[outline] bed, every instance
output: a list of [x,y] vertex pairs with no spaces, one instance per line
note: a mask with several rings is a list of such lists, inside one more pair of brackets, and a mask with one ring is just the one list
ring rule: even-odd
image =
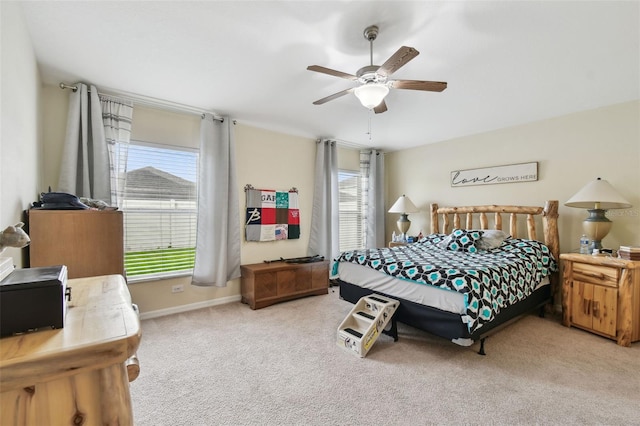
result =
[[[550,200],[542,207],[494,205],[451,207],[441,207],[432,203],[430,234],[415,243],[387,248],[342,252],[333,264],[333,273],[340,286],[340,298],[355,304],[361,297],[376,293],[401,301],[393,319],[390,334],[397,340],[397,321],[447,339],[462,346],[469,346],[477,341],[481,341],[479,353],[485,355],[485,338],[523,315],[539,309],[541,315],[552,308],[559,281],[558,271],[559,247],[557,222],[558,214],[558,200]],[[538,238],[536,223],[542,222],[542,238]],[[503,230],[503,216],[508,217],[509,229]],[[520,239],[518,231],[525,228],[527,234]]]

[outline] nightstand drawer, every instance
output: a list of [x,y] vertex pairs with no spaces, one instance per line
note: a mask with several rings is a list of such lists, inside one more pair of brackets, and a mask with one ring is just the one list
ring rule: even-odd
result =
[[578,281],[614,287],[618,287],[619,269],[617,268],[575,262],[573,265],[573,279]]

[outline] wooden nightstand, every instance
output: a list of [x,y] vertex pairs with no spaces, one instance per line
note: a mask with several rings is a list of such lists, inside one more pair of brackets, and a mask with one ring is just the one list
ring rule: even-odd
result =
[[597,256],[578,254],[560,254],[564,269],[562,291],[563,325],[577,327],[614,340],[621,346],[629,346],[633,342],[640,340],[640,261],[633,261],[605,256]]

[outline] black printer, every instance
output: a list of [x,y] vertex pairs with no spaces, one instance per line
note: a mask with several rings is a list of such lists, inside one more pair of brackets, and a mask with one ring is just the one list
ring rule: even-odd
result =
[[36,330],[63,328],[66,309],[67,268],[63,265],[56,266],[16,269],[0,281],[0,337]]

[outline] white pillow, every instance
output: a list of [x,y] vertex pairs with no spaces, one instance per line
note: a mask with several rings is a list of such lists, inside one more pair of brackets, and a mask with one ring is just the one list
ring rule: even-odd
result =
[[482,230],[483,232],[481,238],[476,243],[476,248],[484,250],[489,250],[495,248],[500,247],[505,240],[510,237],[510,235],[501,230],[490,230]]

